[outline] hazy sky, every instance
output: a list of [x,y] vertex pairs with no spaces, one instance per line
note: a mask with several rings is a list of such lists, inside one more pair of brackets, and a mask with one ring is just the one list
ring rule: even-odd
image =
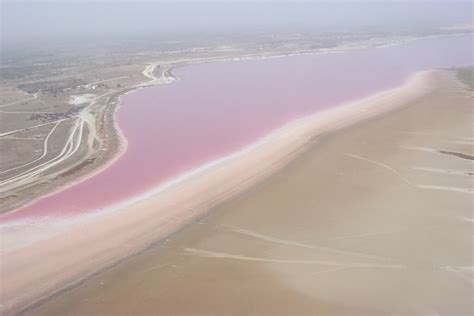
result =
[[363,30],[399,30],[422,29],[472,22],[472,2],[411,0],[407,1],[374,0],[370,1],[347,0],[325,1],[245,1],[217,0],[204,2],[200,1],[143,0],[139,1],[125,1],[103,0],[96,1],[60,0],[46,2],[41,0],[1,0],[2,40],[3,46],[30,41],[36,42],[58,40],[116,38],[123,39],[140,36],[156,36],[186,34],[249,34],[253,32],[317,32]]

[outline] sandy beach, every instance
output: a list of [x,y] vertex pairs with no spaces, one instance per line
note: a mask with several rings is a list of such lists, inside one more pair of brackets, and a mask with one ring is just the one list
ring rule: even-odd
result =
[[[342,128],[362,120],[382,114],[404,105],[430,92],[434,87],[435,72],[416,74],[402,87],[375,95],[369,98],[290,123],[259,142],[258,146],[253,146],[226,158],[208,168],[204,168],[179,182],[126,208],[102,215],[86,223],[78,225],[58,236],[32,244],[28,246],[2,253],[2,308],[5,313],[17,311],[61,291],[122,259],[143,249],[174,232],[222,201],[247,189],[282,167],[313,143],[319,135]],[[38,260],[48,255],[48,261]],[[40,288],[31,284],[42,284]],[[9,238],[5,232],[2,237]],[[258,163],[266,160],[266,164]]]
[[[453,71],[434,71],[416,74],[403,86],[356,103],[294,122],[273,134],[243,155],[230,158],[128,208],[102,217],[59,238],[4,255],[4,310],[13,311],[27,302],[42,301],[27,311],[32,315],[149,314],[198,315],[252,315],[271,314],[294,315],[377,315],[391,313],[403,315],[469,315],[472,311],[472,93],[455,80]],[[79,286],[60,292],[99,267],[105,267],[126,256],[130,257],[86,280]],[[160,243],[155,242],[186,224],[192,223]],[[42,284],[42,293],[32,288],[28,284]],[[37,260],[48,253],[48,262]],[[147,249],[135,256],[129,256],[140,249]]]

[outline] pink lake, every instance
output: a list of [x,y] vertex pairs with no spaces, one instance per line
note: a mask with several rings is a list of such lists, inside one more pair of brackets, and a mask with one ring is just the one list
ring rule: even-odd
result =
[[122,98],[122,105],[117,114],[118,122],[128,142],[128,149],[115,163],[95,176],[57,193],[41,199],[12,213],[0,215],[0,222],[8,222],[12,220],[70,216],[99,210],[141,194],[187,171],[205,163],[236,151],[294,119],[398,86],[416,71],[473,64],[472,35],[421,39],[402,45],[358,50],[339,53],[287,57],[274,59],[209,63],[183,67],[173,70],[179,81],[169,85],[151,87],[139,90]]

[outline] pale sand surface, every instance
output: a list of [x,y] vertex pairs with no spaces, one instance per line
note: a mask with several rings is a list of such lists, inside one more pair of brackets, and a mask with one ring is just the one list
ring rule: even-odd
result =
[[[258,185],[217,207],[204,217],[138,255],[129,258],[114,267],[87,280],[80,286],[61,294],[28,312],[32,315],[113,315],[119,314],[152,315],[403,315],[471,315],[473,311],[472,200],[473,160],[437,152],[441,150],[472,155],[472,127],[473,115],[472,92],[463,89],[445,73],[435,73],[437,89],[420,100],[409,102],[410,106],[322,137],[304,153],[279,172]],[[270,154],[259,161],[259,166],[274,163]],[[119,228],[113,242],[122,240],[120,233],[124,231]],[[211,186],[204,189],[216,191],[216,187]],[[146,205],[155,205],[156,201],[151,200]]]
[[[392,170],[359,159],[360,150],[371,159],[403,157],[426,157],[455,164],[466,164],[465,160],[446,155],[428,154],[424,151],[403,150],[395,143],[388,144],[384,142],[373,144],[358,143],[355,148],[348,148],[327,160],[328,165],[318,163],[325,155],[310,158],[307,153],[277,176],[216,212],[215,217],[224,216],[214,230],[204,225],[193,225],[184,232],[202,231],[202,235],[185,237],[188,233],[176,234],[177,245],[170,248],[164,243],[159,253],[158,265],[170,259],[193,264],[187,267],[192,276],[183,272],[176,276],[173,263],[162,271],[155,269],[164,282],[150,282],[156,274],[145,274],[143,289],[117,283],[109,289],[129,294],[130,301],[118,293],[111,294],[109,304],[98,287],[86,298],[91,304],[68,302],[68,299],[82,298],[81,291],[95,285],[96,277],[53,302],[58,310],[47,304],[33,313],[63,314],[69,311],[80,314],[115,313],[122,311],[148,313],[152,311],[193,313],[249,312],[261,302],[271,311],[285,311],[276,300],[279,286],[286,285],[279,293],[284,296],[298,292],[298,299],[309,298],[301,307],[289,303],[288,308],[316,308],[320,301],[331,310],[334,304],[352,307],[351,300],[339,303],[336,296],[327,298],[315,296],[322,287],[314,288],[305,283],[316,284],[307,276],[298,274],[310,269],[311,273],[335,267],[344,268],[357,258],[355,269],[362,271],[360,275],[382,260],[380,271],[406,271],[405,265],[392,257],[397,255],[394,250],[366,249],[366,242],[354,247],[355,251],[329,251],[319,247],[316,253],[313,243],[335,229],[351,235],[350,226],[358,225],[359,231],[366,232],[368,223],[374,230],[386,232],[380,222],[387,224],[391,203],[409,201],[413,204],[428,197],[454,197],[464,213],[456,215],[472,218],[465,210],[465,201],[470,201],[471,194],[417,189],[403,182]],[[142,249],[173,232],[221,201],[242,191],[281,167],[316,140],[315,136],[388,111],[428,94],[443,75],[437,71],[415,75],[404,87],[383,93],[359,103],[295,122],[274,133],[261,144],[181,182],[126,209],[107,213],[87,223],[78,226],[56,237],[2,253],[2,307],[4,314],[18,311],[116,261]],[[301,179],[307,183],[289,183],[288,172],[306,161],[318,169],[314,176]],[[234,205],[270,185],[269,193],[262,195],[242,210],[226,211],[241,206]],[[423,114],[426,108],[418,114],[427,125],[435,118],[459,120],[458,115],[430,114],[429,118]],[[342,208],[341,204],[357,197],[356,206],[370,194],[370,207],[359,210],[352,204]],[[413,131],[400,128],[394,134],[402,140],[417,140],[415,136],[404,133]],[[404,199],[386,196],[391,189],[414,195]],[[338,142],[326,140],[309,152],[322,151],[324,147]],[[375,177],[376,182],[358,183],[364,170],[371,173],[361,178]],[[447,133],[452,133],[463,125],[446,122]],[[432,173],[416,172],[427,179],[423,184],[433,185]],[[423,216],[406,207],[402,212],[414,215],[413,223]],[[242,274],[251,284],[235,285],[226,276],[242,282]],[[470,177],[462,178],[456,187],[469,187]],[[301,242],[304,234],[304,246],[296,246],[283,240],[287,239]],[[212,293],[223,298],[218,304],[209,299]],[[250,279],[243,269],[248,271],[256,268],[258,273]],[[375,257],[362,255],[358,252],[382,252]],[[447,271],[446,276],[464,275],[464,270],[458,273]],[[123,275],[106,283],[123,282]],[[444,150],[461,145],[448,142]],[[348,172],[341,181],[340,174],[347,166]],[[116,273],[125,266],[120,265],[108,273]],[[283,182],[275,187],[270,184],[283,178]],[[461,269],[459,262],[453,262],[453,269]],[[460,137],[471,137],[468,129]],[[263,296],[265,288],[270,289],[265,300]],[[131,269],[125,276],[136,277]],[[364,215],[355,219],[349,217],[359,213]],[[297,196],[293,198],[291,192],[310,196]],[[427,131],[431,134],[431,126],[423,126]],[[386,246],[398,247],[398,241]],[[302,170],[305,177],[313,173]],[[179,244],[180,237],[186,239],[185,243]],[[440,213],[432,218],[443,219]],[[470,164],[455,167],[469,168]],[[344,218],[344,224],[335,221]],[[377,212],[385,209],[383,216]],[[351,247],[343,244],[342,249]],[[261,287],[261,291],[251,292]],[[71,310],[76,307],[84,310]]]

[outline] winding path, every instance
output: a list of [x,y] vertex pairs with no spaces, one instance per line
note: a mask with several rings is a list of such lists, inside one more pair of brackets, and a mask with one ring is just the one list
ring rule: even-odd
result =
[[[10,131],[0,134],[0,138],[6,138],[19,133],[54,124],[46,136],[43,141],[43,148],[41,156],[24,164],[0,171],[1,175],[33,165],[41,161],[50,153],[51,137],[62,122],[69,120],[74,119],[75,121],[70,130],[66,140],[60,152],[55,156],[15,175],[0,181],[0,194],[19,187],[30,184],[44,177],[46,172],[59,165],[66,162],[79,151],[83,142],[85,127],[89,132],[86,143],[87,147],[87,156],[90,156],[94,151],[93,147],[98,138],[96,127],[97,117],[92,111],[92,107],[98,103],[101,98],[108,97],[103,103],[106,104],[109,102],[109,96],[115,93],[145,86],[169,83],[175,80],[170,74],[168,68],[164,68],[159,77],[154,75],[158,63],[147,64],[141,74],[150,80],[134,86],[125,87],[118,90],[112,90],[96,96],[92,98],[87,106],[75,117],[61,119],[24,128]],[[33,97],[0,105],[0,108],[39,98],[36,92]],[[127,78],[128,77],[124,76],[95,82],[85,85],[88,86],[103,82]],[[32,112],[8,111],[0,111],[0,113],[9,114],[17,114],[34,113]],[[51,113],[49,112],[33,112],[36,113]]]

